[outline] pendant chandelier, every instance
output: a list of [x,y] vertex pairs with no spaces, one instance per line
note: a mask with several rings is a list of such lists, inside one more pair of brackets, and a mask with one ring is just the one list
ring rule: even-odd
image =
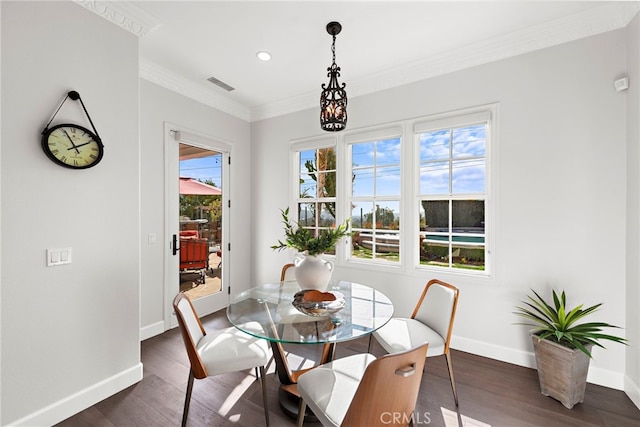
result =
[[329,80],[328,85],[322,84],[322,91],[320,101],[320,123],[323,130],[331,132],[336,131],[340,131],[346,128],[347,118],[347,95],[345,89],[346,83],[338,84],[338,78],[340,75],[340,67],[336,66],[335,53],[335,45],[336,35],[340,33],[342,28],[339,22],[330,22],[326,28],[327,32],[333,37],[333,40],[331,49],[333,57],[333,62],[331,66],[327,68]]

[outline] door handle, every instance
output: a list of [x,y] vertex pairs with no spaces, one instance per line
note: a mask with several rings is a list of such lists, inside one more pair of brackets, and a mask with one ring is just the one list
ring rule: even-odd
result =
[[172,248],[172,252],[174,256],[177,255],[177,254],[180,249],[180,247],[178,247],[178,242],[177,235],[175,234],[173,234],[173,241]]

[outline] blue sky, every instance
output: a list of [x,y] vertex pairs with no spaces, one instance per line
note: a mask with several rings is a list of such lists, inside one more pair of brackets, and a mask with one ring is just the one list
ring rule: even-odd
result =
[[[485,189],[485,181],[486,127],[481,125],[462,128],[427,132],[420,134],[420,194],[449,194],[449,173],[451,174],[452,194],[473,193],[483,193]],[[453,160],[449,171],[449,158],[450,154]]]
[[[452,189],[454,193],[473,193],[484,192],[485,186],[484,176],[485,172],[486,134],[484,125],[462,128],[427,132],[420,134],[420,194],[447,194],[450,173],[448,160],[450,153],[453,157],[452,170]],[[376,196],[392,196],[400,194],[400,169],[401,143],[399,138],[352,145],[352,161],[355,178],[353,184],[353,196],[358,197],[374,196],[374,190]],[[218,187],[222,187],[221,154],[180,161],[180,176],[186,176],[203,181],[210,180]],[[315,182],[307,175],[303,175],[305,182],[301,187],[315,194]],[[314,159],[314,150],[301,152],[301,171],[305,170],[304,161]],[[394,201],[380,205],[395,211],[400,208]],[[358,205],[354,210],[354,214],[364,208],[365,212],[370,211],[370,204]],[[374,181],[374,166],[376,179]]]
[[401,145],[399,137],[392,139],[352,145],[352,165],[355,178],[353,184],[353,197],[374,196],[391,196],[400,196],[400,171]]
[[[449,182],[451,177],[451,192],[455,194],[470,193],[484,193],[485,186],[486,126],[481,125],[422,133],[420,137],[420,195],[449,194]],[[400,171],[401,143],[399,138],[352,145],[352,161],[354,176],[353,197],[382,196],[399,196],[401,177]],[[449,161],[450,155],[453,160],[450,168]]]
[[222,170],[221,165],[222,161],[221,154],[217,154],[215,155],[199,158],[180,161],[180,176],[193,178],[201,181],[210,180],[218,187],[222,187]]
[[[420,152],[420,180],[419,195],[435,195],[485,193],[486,126],[483,124],[459,128],[426,132],[419,135]],[[401,161],[401,138],[391,139],[354,144],[350,146],[352,151],[353,185],[353,197],[400,197],[401,187],[400,165]],[[306,192],[313,197],[316,191],[315,182],[305,172],[304,162],[315,159],[315,150],[301,151],[300,164],[301,177],[304,181],[300,186],[300,192]],[[371,212],[376,208],[371,201],[354,202],[352,214],[354,219]],[[384,201],[376,200],[378,206],[398,213],[400,208],[398,201]]]

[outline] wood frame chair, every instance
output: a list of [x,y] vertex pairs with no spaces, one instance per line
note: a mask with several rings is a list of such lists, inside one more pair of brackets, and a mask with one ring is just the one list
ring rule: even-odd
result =
[[[272,352],[273,355],[266,366],[269,367],[274,360],[276,365],[276,373],[281,384],[280,392],[286,396],[280,398],[280,404],[283,411],[290,416],[297,416],[297,412],[299,405],[299,394],[297,388],[297,382],[300,375],[316,367],[314,367],[293,371],[289,366],[287,358],[287,354],[282,343],[278,342],[271,342]],[[320,356],[320,364],[328,362],[333,359],[335,351],[335,343],[327,343],[322,346],[322,352]],[[280,280],[281,281],[296,279],[291,277],[294,270],[295,264],[288,263],[282,266]]]
[[455,383],[450,351],[450,343],[459,295],[459,290],[455,286],[437,279],[432,279],[427,282],[410,318],[393,318],[384,326],[370,336],[368,349],[371,350],[372,336],[376,339],[387,352],[392,353],[409,349],[423,342],[430,342],[429,350],[426,357],[445,355],[452,391],[456,406],[458,406],[458,398]]
[[388,354],[377,359],[372,354],[359,354],[339,359],[306,372],[298,378],[298,390],[301,395],[297,427],[303,427],[306,406],[310,408],[323,426],[374,427],[383,426],[412,425],[412,420],[422,379],[422,372],[424,368],[428,343],[424,343],[417,347],[403,352]]
[[[280,272],[280,281],[283,282],[290,276],[292,275],[294,271],[289,269],[296,266],[292,263],[289,263],[282,266],[282,270]],[[266,370],[268,371],[271,365],[275,359],[275,351],[280,351],[283,355],[287,353],[285,353],[281,343],[276,346],[271,346],[274,352],[271,357],[267,363]]]
[[280,280],[281,282],[285,281],[287,277],[291,274],[293,274],[288,270],[291,268],[296,266],[292,263],[288,263],[284,265],[283,266],[281,272]]
[[[188,296],[180,292],[174,299],[173,304],[174,309],[190,363],[190,367],[181,426],[186,426],[194,379],[202,379],[211,376],[254,368],[257,379],[261,382],[266,426],[269,427],[269,412],[267,404],[266,374],[265,367],[269,358],[269,348],[266,341],[253,337],[233,327],[214,331],[207,334]],[[258,376],[258,367],[261,372]]]

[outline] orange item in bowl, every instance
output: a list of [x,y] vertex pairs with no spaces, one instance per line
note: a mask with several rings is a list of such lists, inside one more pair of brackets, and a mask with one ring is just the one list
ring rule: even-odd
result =
[[304,294],[303,301],[306,302],[317,302],[336,301],[336,296],[329,292],[323,292],[316,290],[312,290]]

